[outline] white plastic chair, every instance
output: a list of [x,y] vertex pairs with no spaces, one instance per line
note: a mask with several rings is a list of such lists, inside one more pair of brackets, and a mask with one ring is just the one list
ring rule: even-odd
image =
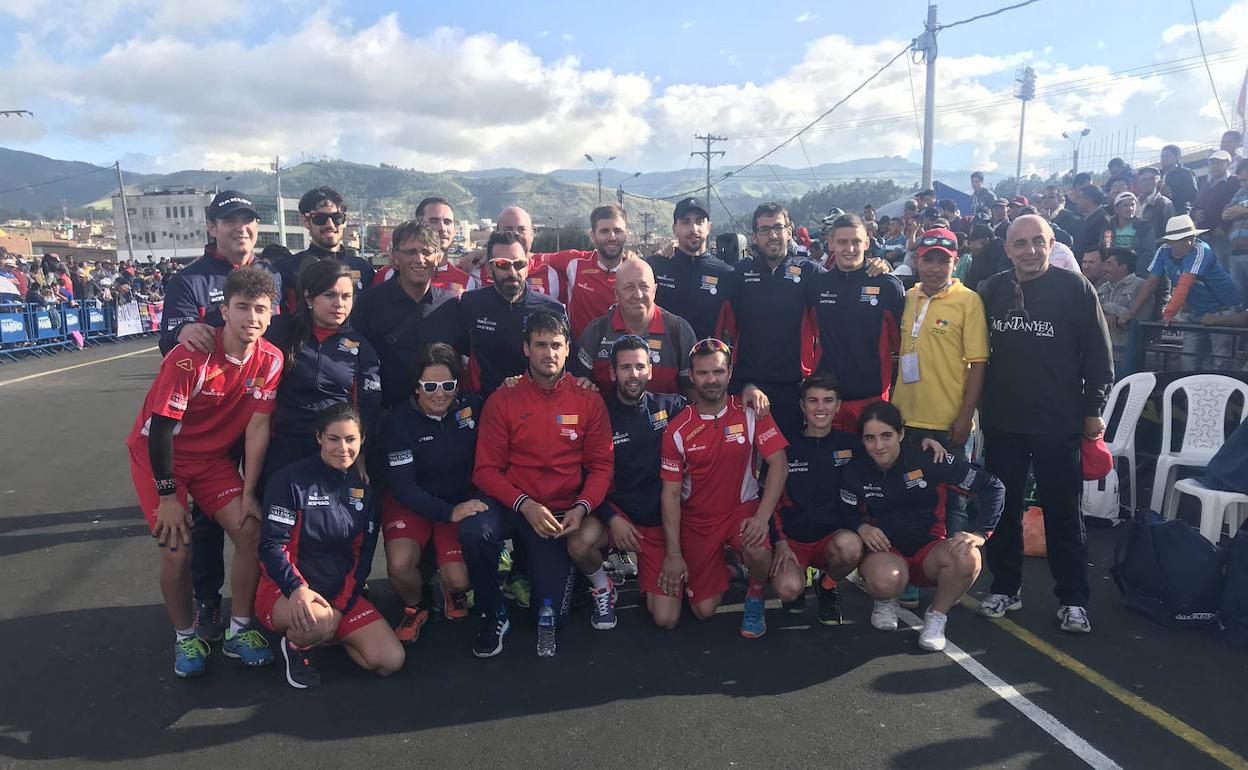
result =
[[1113,440],[1105,443],[1116,463],[1119,458],[1126,458],[1129,476],[1126,480],[1126,498],[1129,511],[1133,514],[1136,507],[1137,476],[1136,471],[1136,429],[1139,419],[1156,384],[1155,374],[1151,372],[1138,372],[1120,380],[1112,389],[1103,413],[1103,420],[1108,424],[1114,413],[1120,398],[1125,400],[1123,411],[1113,431]]
[[[1245,407],[1241,412],[1241,422],[1248,413],[1248,384],[1226,376],[1214,374],[1197,374],[1175,380],[1166,387],[1162,399],[1162,438],[1152,493],[1152,509],[1160,512],[1165,510],[1167,492],[1173,484],[1173,477],[1178,466],[1204,467],[1225,441],[1224,429],[1227,406],[1232,395],[1238,391],[1245,400]],[[1172,451],[1173,396],[1180,390],[1185,391],[1187,402],[1187,416],[1182,443],[1177,452]]]
[[1201,504],[1199,531],[1206,539],[1215,544],[1219,542],[1223,531],[1224,523],[1229,523],[1229,535],[1234,536],[1248,512],[1248,495],[1234,492],[1209,489],[1198,479],[1190,478],[1180,480],[1175,483],[1173,492],[1168,499],[1164,518],[1172,519],[1176,516],[1181,496],[1187,494],[1197,498]]

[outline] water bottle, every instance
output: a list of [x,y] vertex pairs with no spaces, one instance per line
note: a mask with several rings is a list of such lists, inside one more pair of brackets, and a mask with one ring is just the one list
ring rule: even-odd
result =
[[538,657],[553,657],[556,653],[556,634],[555,615],[551,599],[546,598],[538,613],[537,650]]

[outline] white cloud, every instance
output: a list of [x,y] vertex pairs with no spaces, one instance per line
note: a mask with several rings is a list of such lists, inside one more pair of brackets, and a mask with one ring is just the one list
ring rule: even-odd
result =
[[802,13],[795,18],[793,22],[801,24],[814,21],[820,18],[818,14],[807,11]]

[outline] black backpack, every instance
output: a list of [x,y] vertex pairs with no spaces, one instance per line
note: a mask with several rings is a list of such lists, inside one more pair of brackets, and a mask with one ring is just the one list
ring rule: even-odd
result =
[[[1151,510],[1144,510],[1137,513],[1118,544],[1111,573],[1124,598],[1127,606],[1166,626],[1182,628],[1209,627],[1217,621],[1225,575],[1225,556],[1221,548],[1205,539],[1194,527],[1180,520],[1167,521]],[[1240,600],[1248,603],[1248,592]]]
[[1225,586],[1222,594],[1218,626],[1226,639],[1236,645],[1248,647],[1248,520],[1246,520],[1234,538],[1228,551],[1230,555]]

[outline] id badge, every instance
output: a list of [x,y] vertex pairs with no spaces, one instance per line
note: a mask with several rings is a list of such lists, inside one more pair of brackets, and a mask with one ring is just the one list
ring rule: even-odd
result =
[[918,353],[917,351],[903,354],[900,359],[902,381],[907,384],[918,382],[920,378],[919,369]]

